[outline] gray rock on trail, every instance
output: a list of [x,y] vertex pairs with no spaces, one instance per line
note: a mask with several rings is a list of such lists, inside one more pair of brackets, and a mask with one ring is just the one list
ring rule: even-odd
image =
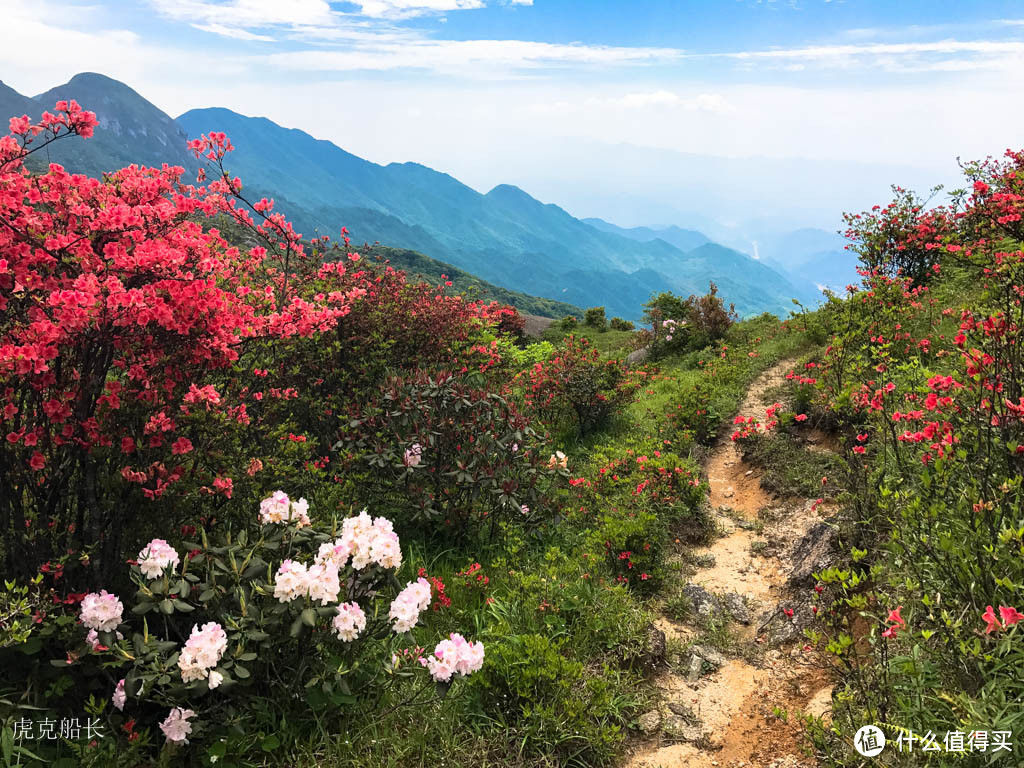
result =
[[687,681],[691,683],[696,683],[701,677],[703,670],[703,659],[697,655],[691,656],[689,668],[687,674]]
[[653,668],[664,661],[666,654],[666,634],[652,624],[647,627],[646,651],[644,660],[648,666]]
[[714,614],[721,612],[721,605],[716,597],[702,587],[698,585],[690,583],[683,587],[683,592],[689,600],[695,613],[702,618],[706,618]]
[[693,655],[702,659],[707,662],[716,669],[726,664],[727,660],[723,654],[712,648],[700,645],[694,645],[689,649]]
[[823,570],[836,561],[838,532],[835,524],[831,519],[815,523],[804,536],[799,539],[794,546],[790,558],[793,566],[788,578],[789,584],[793,586],[808,586],[813,579],[813,573]]
[[670,711],[690,723],[700,722],[691,708],[680,700],[668,701],[667,706]]
[[649,348],[645,347],[630,352],[625,358],[625,363],[628,365],[632,365],[646,362],[650,355]]
[[687,674],[687,680],[691,683],[696,683],[702,675],[705,661],[716,670],[727,663],[727,659],[719,652],[709,647],[698,645],[693,645],[690,649],[691,654],[690,663]]
[[641,732],[649,736],[655,734],[661,726],[662,718],[660,711],[656,710],[652,710],[640,716],[638,720],[638,726]]
[[728,593],[723,596],[723,603],[725,608],[735,621],[745,625],[749,625],[752,619],[750,610],[747,606],[746,602],[742,596],[736,592]]
[[697,743],[702,741],[706,738],[707,734],[700,725],[692,725],[684,719],[675,715],[671,715],[664,721],[663,730],[665,736],[675,740],[693,743]]

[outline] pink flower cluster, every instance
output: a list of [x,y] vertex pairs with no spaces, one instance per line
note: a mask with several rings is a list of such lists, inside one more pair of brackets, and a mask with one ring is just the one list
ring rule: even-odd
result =
[[278,490],[260,503],[259,519],[261,524],[279,524],[291,522],[295,522],[298,528],[310,526],[311,522],[308,513],[309,505],[307,499],[301,498],[297,501],[291,501],[283,491]]
[[139,568],[148,579],[156,579],[163,575],[169,565],[172,569],[177,567],[180,561],[179,555],[174,548],[170,546],[166,540],[156,538],[152,540],[139,554],[138,559]]
[[337,608],[338,613],[334,618],[332,624],[333,629],[338,638],[346,642],[350,642],[358,637],[366,625],[366,617],[364,611],[354,602],[339,604]]
[[432,655],[427,658],[421,658],[421,662],[428,670],[434,679],[439,682],[449,682],[454,674],[465,676],[479,670],[482,666],[484,658],[484,645],[480,642],[473,643],[464,639],[460,634],[452,633],[449,638],[438,643]]
[[201,629],[196,624],[178,659],[178,664],[184,682],[207,678],[209,687],[214,688],[220,684],[222,677],[219,673],[213,671],[227,647],[227,635],[222,626],[214,622],[208,622]]
[[81,622],[86,626],[98,632],[113,632],[122,621],[123,603],[114,595],[103,590],[99,593],[91,593],[85,596],[82,601],[80,614]]
[[409,467],[416,467],[421,463],[422,457],[422,448],[420,444],[416,443],[404,452],[403,459],[404,464]]
[[347,548],[346,559],[349,554],[352,559],[351,566],[359,571],[373,562],[385,568],[397,568],[401,565],[402,559],[398,535],[394,532],[392,523],[384,517],[371,518],[365,509],[356,517],[350,517],[343,521],[341,538],[335,542],[336,547],[343,548],[334,555],[337,556]]
[[179,707],[175,707],[170,712],[166,719],[160,724],[160,728],[163,732],[168,743],[173,743],[178,744],[182,743],[187,744],[188,740],[187,736],[192,733],[192,725],[188,720],[196,714],[192,709],[183,709]]
[[396,633],[409,632],[418,622],[419,614],[429,606],[431,599],[431,590],[429,582],[421,577],[415,582],[409,582],[392,603],[389,612],[389,617],[393,622],[393,628]]

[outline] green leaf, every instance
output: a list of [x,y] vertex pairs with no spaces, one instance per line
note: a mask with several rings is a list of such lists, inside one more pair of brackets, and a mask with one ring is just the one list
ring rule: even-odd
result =
[[251,673],[245,668],[235,663],[234,672],[235,676],[241,679],[248,679]]
[[175,609],[180,612],[186,613],[194,611],[196,609],[194,607],[180,599],[176,599],[172,601]]
[[299,617],[303,623],[310,627],[314,627],[316,624],[316,612],[311,608],[307,608],[302,611]]
[[165,614],[169,615],[173,614],[174,610],[174,603],[169,599],[165,599],[160,602],[159,607],[160,611]]
[[266,752],[270,752],[276,749],[280,746],[280,740],[276,735],[270,734],[261,741],[261,749]]

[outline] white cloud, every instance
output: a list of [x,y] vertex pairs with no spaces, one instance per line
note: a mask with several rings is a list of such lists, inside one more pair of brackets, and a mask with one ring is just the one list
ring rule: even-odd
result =
[[[1004,40],[978,40],[964,41],[949,39],[928,42],[852,44],[816,46],[702,54],[702,57],[731,59],[743,62],[777,62],[790,67],[813,62],[815,66],[850,68],[868,65],[875,65],[885,69],[902,69],[906,71],[947,71],[958,68],[981,68],[1008,56],[1019,57],[1024,56],[1024,41]],[[950,62],[975,62],[971,67],[950,67]]]
[[234,28],[244,28],[299,25],[305,24],[328,25],[335,23],[338,15],[331,10],[329,3],[324,0],[231,0],[225,2],[211,2],[207,0],[150,0],[156,11],[167,18],[190,22],[202,22],[227,25]]
[[458,10],[478,9],[486,6],[483,0],[356,0],[362,15],[379,18],[405,18],[426,13],[440,13]]
[[607,46],[575,44],[556,44],[517,40],[433,40],[422,39],[366,45],[345,50],[311,50],[277,53],[267,57],[273,66],[285,69],[303,71],[382,71],[398,69],[425,69],[447,74],[467,76],[492,76],[514,70],[529,70],[545,67],[611,65],[625,66],[656,63],[680,59],[681,52],[675,49]]
[[192,26],[197,29],[226,37],[249,41],[258,41],[273,42],[274,38],[269,36],[252,33],[244,29],[224,26],[220,24],[211,23],[209,24],[193,24]]

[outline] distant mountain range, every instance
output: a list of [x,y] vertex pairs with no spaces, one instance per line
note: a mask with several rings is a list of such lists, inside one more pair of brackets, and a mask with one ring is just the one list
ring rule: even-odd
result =
[[517,187],[501,184],[483,195],[452,177],[416,163],[374,164],[298,130],[284,128],[264,118],[243,116],[223,108],[197,109],[172,119],[126,85],[101,75],[86,73],[31,99],[0,83],[0,117],[25,114],[36,116],[58,99],[73,98],[96,112],[100,123],[92,140],[71,139],[53,144],[43,162],[57,162],[74,171],[96,175],[132,163],[156,165],[166,162],[194,170],[197,164],[185,147],[185,139],[214,131],[224,131],[237,149],[227,158],[230,171],[241,178],[249,195],[272,197],[303,234],[335,234],[346,225],[355,240],[421,252],[505,288],[577,306],[605,306],[608,314],[638,320],[644,303],[655,293],[668,290],[684,295],[705,292],[711,279],[741,314],[789,311],[792,298],[815,303],[819,294],[812,284],[790,273],[782,260],[773,265],[713,242],[699,232],[672,227],[622,229],[601,220],[578,220],[556,205],[542,203]]

